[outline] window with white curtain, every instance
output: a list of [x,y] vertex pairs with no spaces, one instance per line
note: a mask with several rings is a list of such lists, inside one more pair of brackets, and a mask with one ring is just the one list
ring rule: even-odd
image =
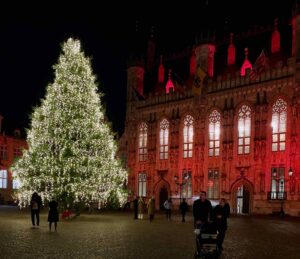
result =
[[194,121],[193,117],[191,115],[187,115],[184,120],[183,137],[183,157],[186,158],[191,158],[193,155],[193,143],[194,129],[193,125]]
[[209,116],[209,156],[219,156],[220,152],[220,136],[221,118],[221,114],[216,110],[215,110],[211,112]]
[[143,122],[143,123],[140,124],[139,129],[139,161],[146,161],[147,157],[147,133],[148,128],[147,124]]
[[159,154],[160,159],[168,159],[168,152],[169,130],[169,123],[167,119],[163,119],[160,123],[160,149],[159,147],[160,156]]
[[279,98],[273,105],[272,110],[272,151],[284,151],[286,147],[286,135],[287,115],[287,104],[283,99]]
[[238,154],[249,154],[250,152],[250,147],[251,127],[251,110],[249,106],[245,105],[244,105],[239,109],[238,114]]

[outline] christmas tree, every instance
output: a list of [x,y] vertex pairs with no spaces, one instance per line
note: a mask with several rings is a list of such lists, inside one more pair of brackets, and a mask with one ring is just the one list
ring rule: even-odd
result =
[[114,135],[105,119],[104,112],[100,99],[101,95],[97,93],[96,79],[92,72],[91,63],[89,59],[85,57],[78,40],[69,39],[63,45],[63,52],[59,58],[58,64],[54,66],[55,74],[54,82],[47,87],[45,98],[41,100],[41,105],[33,110],[31,126],[27,133],[28,150],[24,150],[23,155],[12,167],[15,177],[20,183],[20,187],[17,193],[17,197],[20,206],[26,206],[30,201],[31,196],[34,191],[38,192],[44,201],[48,201],[54,198],[66,207],[72,207],[75,203],[87,204],[94,202],[104,203],[113,196],[121,204],[125,202],[126,194],[123,187],[128,174],[122,167],[116,156],[117,146],[114,140]]

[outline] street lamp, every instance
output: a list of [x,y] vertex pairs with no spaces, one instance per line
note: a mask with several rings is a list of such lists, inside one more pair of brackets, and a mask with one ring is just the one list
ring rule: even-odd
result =
[[293,178],[294,174],[294,173],[291,167],[290,168],[288,172],[289,177],[290,179],[289,178],[290,184],[290,192],[293,193],[294,193],[294,186],[295,188],[294,183],[294,176]]
[[[175,175],[174,178],[176,185],[179,186],[180,196],[180,202],[181,204],[182,189],[182,187],[187,183],[183,181],[182,182],[178,182],[179,179],[177,175]],[[189,177],[190,176],[186,173],[184,177],[184,180],[187,180]]]

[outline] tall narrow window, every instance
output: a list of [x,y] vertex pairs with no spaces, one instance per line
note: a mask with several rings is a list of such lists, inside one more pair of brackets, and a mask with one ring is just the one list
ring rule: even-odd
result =
[[164,119],[160,122],[160,159],[168,159],[168,149],[169,131],[169,124],[168,120]]
[[219,112],[216,110],[214,110],[209,116],[209,156],[219,156],[220,152],[220,120],[221,116]]
[[270,198],[273,199],[284,199],[285,195],[284,196],[285,182],[284,178],[285,172],[285,168],[279,167],[281,168],[272,168],[271,171],[271,193]]
[[192,196],[192,171],[190,170],[183,170],[182,175],[182,179],[183,183],[185,183],[182,187],[182,197],[185,198],[191,198]]
[[21,148],[19,147],[15,147],[13,150],[13,154],[14,158],[17,158],[22,156]]
[[245,105],[243,105],[240,109],[238,113],[238,154],[249,154],[250,152],[250,145],[251,125],[251,110],[249,106]]
[[8,178],[7,174],[7,170],[0,170],[0,188],[4,189],[7,188],[7,176]]
[[183,157],[186,158],[191,158],[193,154],[193,139],[194,131],[193,124],[194,120],[192,116],[188,115],[187,115],[184,120],[183,137]]
[[7,146],[5,145],[1,145],[0,148],[0,159],[5,160],[7,160],[8,157],[7,152]]
[[287,114],[287,104],[283,99],[279,98],[274,104],[272,108],[272,151],[283,151],[285,150],[286,142],[286,134]]
[[139,161],[146,161],[147,157],[147,130],[148,128],[146,123],[141,123],[141,124],[139,128]]
[[146,195],[146,190],[147,176],[145,172],[143,172],[138,174],[138,195],[141,197],[145,197]]
[[219,170],[217,169],[209,169],[208,174],[208,188],[207,197],[210,199],[219,199]]

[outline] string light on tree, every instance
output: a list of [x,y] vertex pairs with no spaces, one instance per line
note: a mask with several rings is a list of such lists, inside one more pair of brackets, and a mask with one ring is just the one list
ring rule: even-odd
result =
[[12,169],[20,183],[20,187],[17,196],[20,206],[25,206],[29,203],[31,195],[35,191],[39,192],[44,200],[49,200],[53,197],[60,201],[64,206],[71,206],[77,202],[88,203],[96,201],[105,202],[112,196],[121,203],[125,202],[126,196],[123,186],[128,173],[122,168],[120,161],[116,157],[117,146],[114,140],[114,136],[104,116],[104,110],[100,100],[101,94],[97,93],[96,79],[92,72],[91,63],[81,50],[80,41],[69,38],[63,45],[62,52],[59,58],[58,64],[54,66],[55,72],[55,78],[53,83],[48,85],[45,98],[41,102],[41,106],[34,109],[30,128],[27,135],[28,150],[25,150],[23,156],[13,165]]

